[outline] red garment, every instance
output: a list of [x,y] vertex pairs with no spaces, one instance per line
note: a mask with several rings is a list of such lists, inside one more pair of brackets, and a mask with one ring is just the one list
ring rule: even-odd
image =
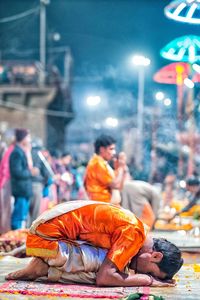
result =
[[14,146],[12,143],[5,152],[2,159],[0,163],[0,189],[2,189],[6,183],[7,183],[10,178],[10,172],[9,161],[10,155],[12,152],[14,148]]

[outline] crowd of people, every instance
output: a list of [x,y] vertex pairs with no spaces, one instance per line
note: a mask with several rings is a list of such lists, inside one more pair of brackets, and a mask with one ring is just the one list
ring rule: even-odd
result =
[[[44,276],[49,281],[92,283],[103,286],[138,286],[142,285],[165,286],[174,286],[173,275],[179,270],[183,263],[180,250],[176,246],[164,239],[153,239],[148,233],[153,226],[158,214],[159,208],[162,202],[161,196],[154,186],[146,182],[133,180],[130,175],[124,152],[116,153],[116,142],[111,136],[103,135],[97,138],[94,144],[94,153],[83,172],[73,166],[70,153],[66,152],[59,156],[52,156],[48,151],[32,145],[30,133],[27,129],[15,129],[15,141],[3,154],[0,165],[1,179],[0,184],[2,205],[0,212],[4,219],[1,225],[1,230],[8,230],[10,225],[12,229],[29,228],[26,245],[26,254],[34,257],[29,265],[21,270],[7,275],[7,279],[34,280]],[[10,194],[14,198],[13,207],[11,205]],[[6,202],[6,217],[4,206]],[[44,205],[46,198],[48,205]],[[11,216],[9,225],[9,212]]]
[[71,155],[69,152],[57,153],[51,155],[49,151],[45,149],[38,143],[31,143],[31,134],[27,129],[21,128],[16,128],[15,133],[14,142],[2,151],[0,163],[0,233],[4,233],[11,229],[14,230],[29,227],[42,211],[58,203],[71,200],[71,199],[84,198],[82,174],[84,170],[84,165],[75,164]]

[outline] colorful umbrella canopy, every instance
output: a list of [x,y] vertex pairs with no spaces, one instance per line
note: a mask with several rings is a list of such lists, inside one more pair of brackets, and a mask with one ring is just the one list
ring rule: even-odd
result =
[[182,85],[185,78],[187,78],[190,72],[190,66],[188,63],[180,62],[175,62],[165,66],[155,73],[154,78],[153,76],[154,81],[159,82],[157,83],[173,84]]
[[196,72],[194,72],[190,66],[190,64],[183,62],[174,62],[176,63],[167,64],[169,65],[165,66],[156,72],[153,77],[154,81],[160,83],[169,84],[173,84],[182,85],[185,78],[186,78],[190,77],[193,82],[195,83],[199,83],[200,81],[200,74]]
[[169,18],[177,21],[195,24],[200,24],[200,1],[198,0],[177,0],[170,3],[170,4],[165,7],[164,11],[165,15]]
[[187,36],[180,37],[172,41],[168,44],[162,49],[161,49],[160,53],[162,57],[173,61],[180,61],[192,63],[200,61],[200,36],[189,35]]

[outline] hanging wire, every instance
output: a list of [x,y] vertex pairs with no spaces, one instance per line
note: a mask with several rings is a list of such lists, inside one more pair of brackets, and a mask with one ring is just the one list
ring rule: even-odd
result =
[[19,14],[17,14],[13,16],[0,19],[0,23],[5,23],[17,20],[28,16],[39,11],[40,7],[38,5],[38,7],[31,9]]
[[[0,25],[5,26],[6,26],[5,29],[0,32],[1,41],[2,47],[2,52],[7,55],[8,54],[15,54],[16,48],[19,46],[14,44],[17,41],[24,40],[23,39],[25,35],[24,35],[24,31],[26,32],[25,33],[30,32],[31,28],[34,27],[33,22],[35,22],[35,17],[39,16],[39,12],[38,5],[36,8],[36,1],[34,4],[34,8],[28,10],[21,14],[16,15],[11,17],[13,22],[5,23],[1,24]],[[26,53],[22,54],[21,52],[21,56],[28,56],[34,53],[33,50],[31,54]],[[2,22],[1,21],[6,21],[4,20],[8,18],[3,18],[5,19],[0,19],[0,24]],[[32,40],[36,38],[31,35]],[[24,23],[26,19],[26,26],[24,26]],[[29,17],[25,19],[24,19],[27,15]],[[18,38],[16,41],[16,37],[18,37]],[[23,32],[22,29],[22,25],[23,27]],[[37,51],[34,52],[38,52],[38,49]],[[18,16],[18,18],[15,17]]]

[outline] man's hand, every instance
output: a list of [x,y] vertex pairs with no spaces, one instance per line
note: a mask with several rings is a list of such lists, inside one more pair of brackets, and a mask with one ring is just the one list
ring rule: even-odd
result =
[[153,279],[151,286],[154,287],[172,287],[176,286],[176,281],[172,279],[173,280],[162,280],[152,277]]
[[153,283],[152,279],[155,280],[150,275],[144,274],[136,274],[132,271],[127,274],[120,271],[118,269],[114,263],[107,258],[106,258],[102,264],[98,272],[97,273],[96,282],[97,286],[149,286]]
[[39,175],[40,172],[38,168],[37,167],[33,167],[32,166],[31,171],[32,176],[35,176]]
[[125,167],[126,166],[127,158],[125,153],[124,152],[120,152],[118,155],[118,166],[121,167]]

